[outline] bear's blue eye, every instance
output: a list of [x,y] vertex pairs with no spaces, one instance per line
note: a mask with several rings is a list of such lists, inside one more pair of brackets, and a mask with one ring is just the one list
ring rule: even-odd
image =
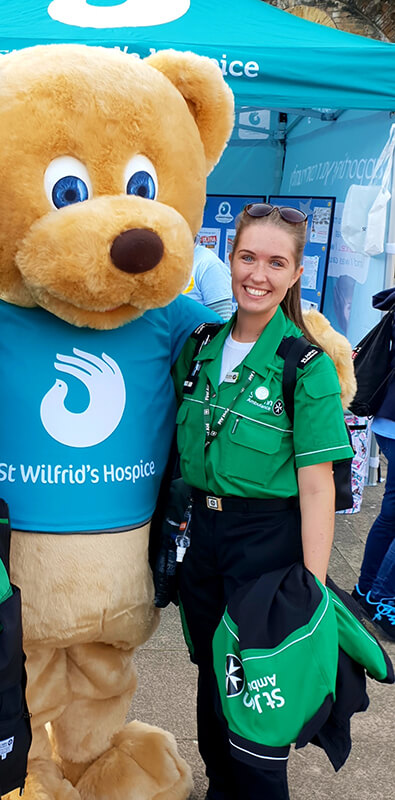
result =
[[61,208],[69,205],[87,200],[89,196],[89,191],[87,185],[81,178],[71,175],[67,175],[60,178],[54,185],[52,191],[52,201],[56,208]]
[[156,188],[154,180],[148,172],[144,170],[141,170],[134,173],[130,178],[127,184],[126,191],[128,195],[136,195],[151,200],[155,199],[156,192]]

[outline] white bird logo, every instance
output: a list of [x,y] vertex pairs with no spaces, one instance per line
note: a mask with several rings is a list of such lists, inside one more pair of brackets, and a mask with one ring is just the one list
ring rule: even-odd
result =
[[45,429],[52,438],[68,447],[90,447],[98,444],[108,438],[115,430],[122,419],[126,400],[126,391],[122,374],[116,362],[103,352],[101,358],[89,353],[73,348],[74,356],[56,355],[57,361],[53,363],[57,370],[72,375],[85,385],[89,393],[89,405],[82,413],[71,412],[65,408],[64,401],[68,392],[68,387],[65,381],[57,379],[52,387],[43,397],[40,408],[41,420]]
[[189,9],[191,0],[146,0],[142,3],[138,0],[128,0],[104,6],[93,5],[84,0],[53,0],[48,7],[48,13],[51,18],[62,23],[78,27],[107,28],[132,27],[142,27],[163,24],[173,21],[184,15]]

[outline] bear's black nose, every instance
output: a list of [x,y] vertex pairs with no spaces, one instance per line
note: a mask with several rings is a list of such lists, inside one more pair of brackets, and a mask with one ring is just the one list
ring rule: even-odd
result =
[[111,259],[116,267],[121,270],[130,273],[141,273],[152,269],[159,263],[163,255],[164,249],[163,243],[159,235],[152,231],[145,229],[130,229],[117,236],[113,242],[110,252]]

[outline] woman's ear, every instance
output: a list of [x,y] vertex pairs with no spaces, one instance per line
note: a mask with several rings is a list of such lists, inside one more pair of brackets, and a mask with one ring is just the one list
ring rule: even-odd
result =
[[204,148],[206,158],[207,174],[211,172],[221,156],[232,131],[234,120],[234,101],[232,92],[225,82],[220,69],[209,57],[199,56],[191,52],[180,52],[173,50],[160,51],[145,59],[146,63],[164,74],[173,84],[183,96],[196,122]]
[[290,286],[293,286],[301,277],[304,271],[304,267],[302,263],[296,270],[292,280]]

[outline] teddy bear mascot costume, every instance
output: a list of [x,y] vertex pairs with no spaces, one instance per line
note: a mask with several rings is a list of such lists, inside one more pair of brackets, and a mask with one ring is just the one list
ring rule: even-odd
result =
[[169,370],[188,334],[212,313],[180,295],[192,269],[194,236],[200,227],[205,198],[206,177],[220,157],[233,125],[233,98],[216,64],[190,53],[159,52],[143,61],[114,49],[50,44],[3,55],[0,64],[0,205],[1,439],[0,492],[9,504],[13,528],[11,550],[12,578],[22,591],[24,635],[33,736],[26,786],[27,800],[183,800],[191,790],[190,770],[177,752],[172,735],[138,721],[123,725],[137,683],[131,653],[151,635],[157,624],[147,552],[149,527],[174,428],[175,402]]

